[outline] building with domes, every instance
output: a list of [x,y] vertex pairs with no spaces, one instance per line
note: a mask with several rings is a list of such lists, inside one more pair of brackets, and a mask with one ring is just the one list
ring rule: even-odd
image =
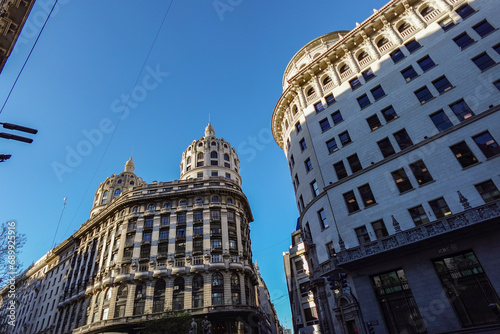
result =
[[322,333],[497,333],[500,329],[500,268],[498,260],[500,232],[500,178],[498,172],[500,165],[500,85],[499,2],[484,0],[392,0],[352,30],[333,32],[317,38],[300,49],[286,67],[282,82],[283,92],[273,112],[271,126],[275,140],[286,155],[300,216],[299,223],[310,273],[309,277]]
[[[180,180],[148,183],[136,175],[134,161],[130,157],[122,173],[108,177],[97,189],[89,219],[69,238],[25,271],[16,283],[23,292],[17,295],[18,315],[15,333],[138,333],[147,321],[160,318],[168,311],[184,310],[199,319],[207,317],[212,324],[212,333],[262,333],[262,329],[278,323],[273,318],[269,323],[269,311],[261,308],[259,297],[259,277],[252,260],[250,225],[253,219],[249,203],[241,188],[238,155],[228,142],[215,136],[215,130],[210,123],[201,138],[192,142],[182,154]],[[7,314],[8,290],[2,291],[3,315]],[[266,326],[260,324],[265,319]]]

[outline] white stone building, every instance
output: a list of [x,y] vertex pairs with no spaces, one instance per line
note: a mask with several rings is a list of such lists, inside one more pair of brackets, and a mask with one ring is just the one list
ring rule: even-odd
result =
[[[500,20],[500,2],[485,0],[392,0],[351,31],[337,31],[317,38],[300,49],[287,66],[283,79],[283,92],[272,115],[272,128],[275,140],[284,151],[290,166],[311,275],[312,286],[319,314],[322,333],[452,333],[493,333],[499,331],[498,312],[500,284],[499,250],[500,148],[500,79]],[[330,290],[326,277],[336,278],[338,289]]]

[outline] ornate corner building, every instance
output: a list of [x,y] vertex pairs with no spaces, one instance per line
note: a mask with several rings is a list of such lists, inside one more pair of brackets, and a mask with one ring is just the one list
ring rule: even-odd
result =
[[392,0],[351,31],[336,31],[313,40],[296,53],[286,68],[283,79],[283,92],[274,109],[271,126],[275,140],[286,154],[300,214],[299,222],[310,272],[310,282],[318,312],[321,333],[496,333],[500,328],[500,267],[497,262],[500,251],[500,175],[500,105],[500,31],[500,2],[486,0]]
[[[108,177],[97,189],[90,218],[68,239],[37,262],[18,279],[17,324],[14,333],[138,333],[140,328],[146,321],[159,318],[167,311],[184,310],[197,318],[208,317],[212,324],[212,333],[276,333],[276,314],[262,309],[261,301],[266,299],[259,291],[260,278],[252,260],[249,223],[254,219],[247,199],[242,191],[238,156],[234,148],[222,138],[216,138],[214,128],[209,123],[203,137],[192,142],[182,155],[180,179],[176,181],[147,183],[134,173],[135,166],[132,158],[126,163],[124,172]],[[8,290],[4,289],[2,299],[6,303]],[[2,320],[7,313],[4,303]]]

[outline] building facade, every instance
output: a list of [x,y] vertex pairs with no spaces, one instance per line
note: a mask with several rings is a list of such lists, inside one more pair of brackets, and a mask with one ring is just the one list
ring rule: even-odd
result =
[[272,115],[272,130],[276,142],[285,152],[294,186],[311,281],[322,333],[495,333],[499,331],[500,277],[499,254],[500,188],[500,125],[500,66],[499,2],[486,0],[392,0],[351,31],[337,31],[317,38],[298,51],[286,68],[283,79],[283,92]]
[[[250,224],[254,219],[247,199],[242,191],[238,157],[234,148],[222,138],[216,138],[214,128],[209,124],[201,138],[192,142],[182,155],[180,179],[172,182],[153,182],[149,184],[134,173],[135,165],[131,157],[122,173],[108,177],[97,189],[90,218],[66,241],[24,274],[26,283],[42,278],[42,289],[27,289],[26,297],[19,295],[19,307],[30,307],[26,314],[21,311],[19,321],[23,326],[17,326],[13,333],[138,333],[141,326],[149,320],[156,319],[170,311],[183,310],[198,318],[208,317],[212,324],[212,333],[263,333],[261,322],[269,317],[259,305],[258,292],[259,278],[251,257]],[[62,269],[53,275],[47,275],[56,268],[52,263],[62,263]],[[46,303],[47,288],[56,291]],[[59,257],[61,247],[70,250]],[[48,305],[53,315],[46,314]],[[4,290],[2,295],[5,306],[6,297]],[[47,306],[37,309],[40,302]],[[35,313],[28,315],[30,309]],[[57,279],[57,288],[53,283]]]

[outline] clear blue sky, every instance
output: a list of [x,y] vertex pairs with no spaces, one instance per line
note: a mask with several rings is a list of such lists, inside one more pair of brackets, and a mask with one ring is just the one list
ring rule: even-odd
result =
[[[121,172],[134,147],[135,173],[148,182],[178,180],[181,154],[192,141],[202,136],[210,114],[217,136],[225,138],[239,151],[244,191],[249,199],[255,220],[251,225],[253,253],[269,289],[282,323],[292,324],[283,267],[282,252],[288,249],[298,215],[285,155],[271,137],[270,125],[273,109],[280,96],[283,71],[291,58],[301,47],[316,37],[335,30],[350,30],[385,4],[385,0],[332,1],[196,0],[175,0],[141,74],[141,69],[170,1],[92,0],[60,0],[0,117],[0,122],[11,122],[39,129],[32,145],[0,139],[0,152],[14,155],[9,161],[0,164],[0,221],[17,220],[19,231],[27,235],[28,241],[19,259],[27,266],[51,249],[64,198],[69,198],[55,241],[60,244],[88,219],[95,189],[107,177]],[[4,102],[54,0],[37,0],[14,51],[0,75],[0,103]],[[85,145],[86,134],[100,127],[117,129],[96,137],[90,146]],[[134,92],[130,112],[120,121],[120,112],[123,108],[122,96]],[[66,161],[70,150],[84,152],[83,158]],[[218,2],[226,5],[224,12],[218,11],[213,5]],[[151,72],[156,72],[157,79],[142,80]]]

